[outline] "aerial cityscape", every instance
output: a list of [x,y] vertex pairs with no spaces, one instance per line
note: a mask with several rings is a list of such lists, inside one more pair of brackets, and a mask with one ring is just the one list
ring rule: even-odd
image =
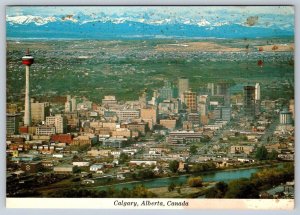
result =
[[146,7],[125,7],[11,6],[6,9],[7,52],[6,119],[7,197],[88,198],[221,198],[248,199],[294,199],[294,120],[294,8],[290,6],[240,6]]

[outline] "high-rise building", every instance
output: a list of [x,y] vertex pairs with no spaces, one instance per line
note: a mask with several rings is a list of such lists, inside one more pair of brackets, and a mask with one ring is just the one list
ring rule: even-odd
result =
[[65,103],[65,112],[71,112],[72,110],[72,104],[70,100],[67,100]]
[[219,107],[215,107],[217,108],[214,108],[213,112],[212,110],[213,116],[212,114],[212,119],[217,120],[222,119],[222,109]]
[[255,88],[255,100],[261,100],[260,88],[260,84],[258,83],[256,83]]
[[157,120],[158,116],[157,112],[158,112],[156,108],[145,108],[141,109],[141,119],[146,122],[148,122],[149,127],[151,130],[156,123],[157,125]]
[[177,99],[174,99],[170,100],[165,100],[159,103],[158,108],[160,114],[167,114],[174,113],[178,113],[179,107],[179,103],[180,103]]
[[170,82],[165,82],[165,85],[160,89],[159,90],[159,97],[163,100],[171,100],[173,97],[173,90],[171,86]]
[[77,110],[77,100],[75,97],[71,99],[71,107],[72,109],[71,108],[72,112],[73,112]]
[[199,95],[197,100],[198,104],[198,112],[200,112],[200,115],[203,116],[203,115],[207,115],[209,99],[207,98],[209,98],[208,95]]
[[185,91],[184,94],[184,102],[186,106],[186,107],[190,112],[194,112],[197,111],[197,99],[196,92],[193,92],[189,90],[190,91]]
[[217,95],[225,97],[224,98],[224,105],[226,106],[230,106],[230,84],[226,83],[218,83],[217,86]]
[[187,116],[187,121],[192,123],[194,125],[199,125],[200,123],[200,114],[198,113],[188,113]]
[[211,96],[214,96],[215,95],[214,84],[215,83],[208,83],[207,85],[207,89]]
[[24,125],[29,126],[31,125],[31,116],[30,99],[30,67],[33,63],[34,62],[34,58],[29,54],[29,50],[28,48],[26,55],[22,57],[22,65],[23,63],[26,67],[26,78],[25,95],[25,106],[24,121]]
[[74,130],[79,127],[80,123],[80,119],[79,114],[77,111],[73,111],[75,112],[64,113],[64,115],[63,115],[66,120],[67,127],[70,131]]
[[33,99],[31,103],[31,114],[32,122],[35,123],[41,123],[39,122],[45,121],[45,118],[50,115],[50,106],[48,102],[41,103],[37,101],[35,103]]
[[221,107],[222,116],[222,120],[229,121],[231,120],[231,108],[229,107]]
[[178,80],[178,92],[179,96],[181,99],[182,102],[184,98],[184,92],[189,90],[189,82],[188,78],[184,77],[180,77]]
[[66,122],[63,117],[62,115],[58,114],[54,116],[52,116],[46,117],[46,126],[54,126],[55,128],[56,133],[60,134],[64,133],[66,126]]
[[139,101],[141,108],[146,108],[147,106],[147,89],[145,89],[142,93],[140,97],[139,96]]
[[17,134],[19,129],[20,115],[21,114],[7,114],[6,117],[6,131],[7,135]]
[[261,106],[261,99],[260,84],[258,83],[256,83],[255,88],[255,111],[256,115],[260,114]]
[[292,124],[292,113],[289,111],[288,110],[286,107],[285,109],[282,109],[284,110],[280,112],[280,123],[283,124]]
[[292,114],[292,118],[294,119],[295,104],[295,103],[294,99],[291,99],[289,102],[289,110]]
[[246,116],[251,117],[255,117],[255,86],[244,86],[244,111]]

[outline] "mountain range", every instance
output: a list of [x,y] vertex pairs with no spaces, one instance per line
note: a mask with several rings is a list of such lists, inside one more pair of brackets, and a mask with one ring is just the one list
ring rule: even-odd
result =
[[248,25],[244,23],[230,23],[225,20],[221,22],[213,22],[202,18],[198,20],[192,19],[180,20],[180,22],[171,19],[151,20],[145,18],[123,17],[116,17],[112,19],[111,17],[93,17],[82,14],[77,15],[53,16],[44,17],[28,15],[16,16],[6,16],[7,38],[10,39],[144,39],[167,38],[183,38],[187,39],[212,38],[256,38],[279,37],[289,37],[294,35],[294,30],[291,26],[284,27],[273,25],[264,25],[258,24]]

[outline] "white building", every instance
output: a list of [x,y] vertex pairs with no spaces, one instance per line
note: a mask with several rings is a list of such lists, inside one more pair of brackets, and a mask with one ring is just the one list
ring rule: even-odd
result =
[[53,126],[40,126],[36,128],[36,135],[40,136],[44,136],[44,135],[48,136],[52,135],[56,133],[56,128]]
[[126,121],[134,119],[138,119],[140,116],[140,112],[137,110],[121,110],[116,112],[119,119],[119,121]]
[[261,99],[260,86],[260,84],[258,83],[256,83],[255,88],[255,99],[256,101]]
[[56,130],[56,133],[61,134],[59,133],[64,133],[65,123],[64,119],[60,114],[56,114],[58,115],[46,117],[46,126],[54,126]]
[[73,162],[73,164],[72,162],[73,166],[84,167],[89,166],[89,162]]
[[90,171],[92,171],[96,172],[102,169],[103,168],[103,164],[94,164],[90,166]]

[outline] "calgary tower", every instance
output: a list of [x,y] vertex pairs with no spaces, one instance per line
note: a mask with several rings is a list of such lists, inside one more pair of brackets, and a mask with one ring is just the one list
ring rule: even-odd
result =
[[25,97],[25,108],[24,121],[24,125],[29,126],[31,125],[31,115],[30,98],[30,67],[32,63],[33,65],[34,59],[29,53],[29,49],[27,49],[26,55],[22,57],[22,65],[23,63],[26,67],[26,80]]

